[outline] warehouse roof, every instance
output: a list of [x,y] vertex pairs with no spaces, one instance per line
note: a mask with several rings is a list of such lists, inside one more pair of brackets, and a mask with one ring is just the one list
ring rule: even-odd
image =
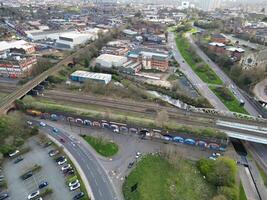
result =
[[122,60],[120,59],[125,59],[125,58],[124,56],[120,56],[111,54],[102,54],[96,58],[98,59],[96,60],[104,60],[110,62],[114,62]]
[[70,75],[72,76],[84,78],[99,80],[104,80],[109,79],[111,78],[111,74],[98,73],[94,73],[85,71],[78,70],[74,72]]
[[30,46],[33,46],[31,45],[26,41],[24,40],[16,40],[14,41],[7,42],[5,41],[1,41],[0,44],[0,51],[4,51],[12,48],[19,48],[17,49],[24,48],[22,49],[27,48]]

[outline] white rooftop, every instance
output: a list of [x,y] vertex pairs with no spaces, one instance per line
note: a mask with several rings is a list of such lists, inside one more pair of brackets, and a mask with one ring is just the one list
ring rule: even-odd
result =
[[213,42],[209,43],[209,45],[214,46],[224,47],[225,45],[226,44],[216,42]]
[[121,56],[110,54],[102,54],[98,57],[96,58],[99,60],[103,60],[111,62],[116,61],[114,62],[119,61],[126,58],[127,57]]
[[242,53],[246,51],[245,50],[241,48],[233,47],[227,47],[227,50],[230,51],[234,52],[235,51]]
[[74,72],[70,75],[73,76],[85,78],[99,80],[104,80],[109,79],[111,78],[111,74],[97,73],[90,72],[78,70]]
[[1,41],[0,44],[0,51],[4,51],[12,48],[16,48],[20,49],[21,48],[25,48],[25,47],[30,45],[27,41],[23,40],[17,40],[8,42],[5,41]]

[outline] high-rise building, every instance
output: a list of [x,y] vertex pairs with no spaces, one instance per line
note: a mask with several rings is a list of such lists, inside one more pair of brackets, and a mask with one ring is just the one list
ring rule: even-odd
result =
[[201,10],[208,11],[214,11],[216,8],[220,8],[221,4],[221,0],[199,0],[199,7]]

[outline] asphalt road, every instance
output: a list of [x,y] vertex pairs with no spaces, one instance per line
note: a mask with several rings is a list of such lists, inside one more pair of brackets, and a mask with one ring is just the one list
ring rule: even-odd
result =
[[191,36],[192,35],[188,33],[186,36],[188,38],[191,45],[195,50],[198,55],[207,63],[209,64],[209,65],[213,70],[220,78],[223,82],[234,94],[238,100],[242,99],[245,103],[244,107],[249,114],[256,117],[260,114],[258,112],[250,102],[245,98],[236,84],[225,74],[221,68],[208,57],[195,43]]
[[59,129],[59,132],[55,134],[52,131],[52,127],[48,125],[40,129],[53,137],[59,141],[62,137],[66,142],[61,144],[69,151],[79,164],[89,182],[92,191],[94,196],[95,200],[113,200],[118,199],[115,189],[112,182],[110,180],[107,173],[100,164],[94,155],[86,148],[73,136],[64,131]]
[[169,45],[172,49],[172,52],[175,59],[180,65],[180,69],[186,76],[190,81],[198,90],[200,94],[210,101],[211,104],[218,110],[226,111],[228,110],[225,106],[213,92],[209,89],[208,85],[201,80],[195,73],[189,65],[184,59],[177,48],[174,34],[171,32],[169,32],[168,37],[168,41]]

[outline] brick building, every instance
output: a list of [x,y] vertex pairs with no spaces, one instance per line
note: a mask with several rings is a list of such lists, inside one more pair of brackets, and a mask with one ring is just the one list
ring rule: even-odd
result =
[[138,62],[141,63],[143,69],[154,69],[159,70],[163,72],[167,71],[169,67],[169,57],[168,53],[162,52],[158,52],[148,49],[144,49],[140,48],[132,51],[128,53],[128,59],[134,62]]

